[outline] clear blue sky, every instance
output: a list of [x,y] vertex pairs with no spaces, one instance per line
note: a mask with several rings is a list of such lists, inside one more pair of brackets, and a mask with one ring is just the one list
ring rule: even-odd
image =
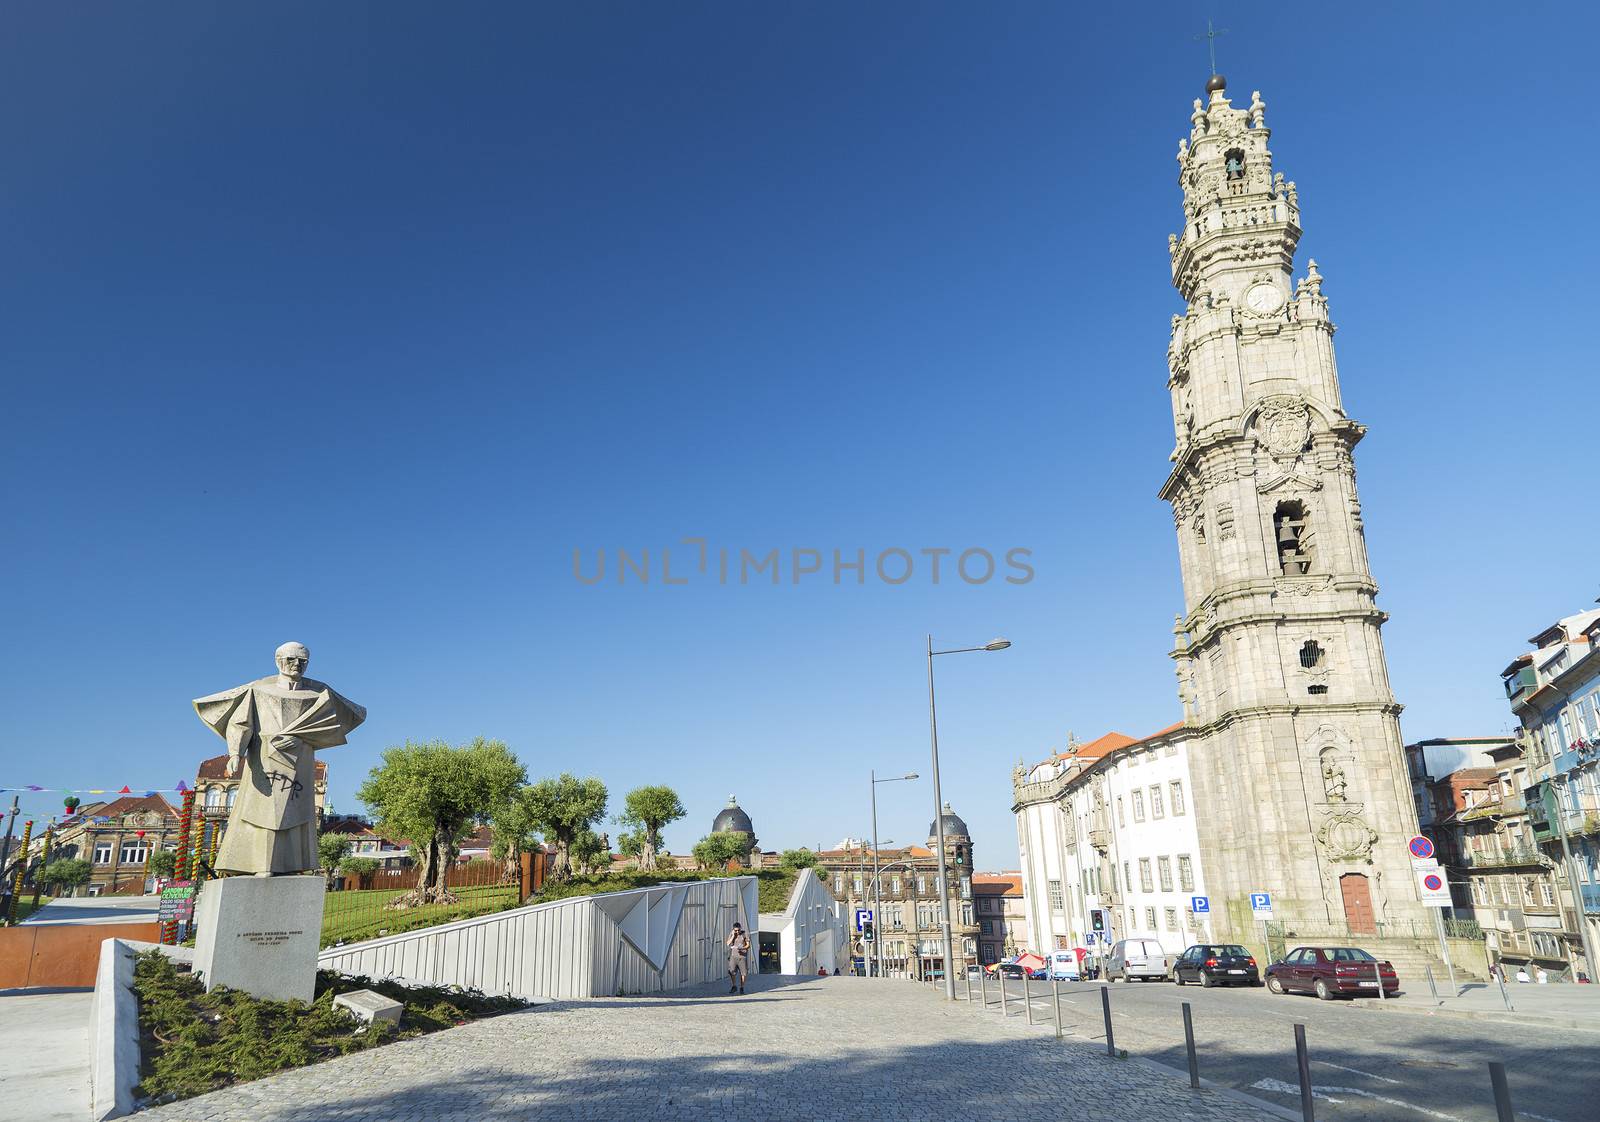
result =
[[[673,783],[691,811],[667,841],[684,852],[735,790],[768,846],[828,843],[868,829],[867,769],[928,771],[923,634],[953,646],[1009,636],[1013,650],[940,660],[945,793],[973,827],[981,867],[1015,864],[1009,767],[1112,728],[1144,734],[1179,714],[1167,652],[1180,593],[1170,513],[1156,497],[1172,444],[1164,352],[1172,312],[1165,236],[1181,222],[1173,155],[1208,69],[1193,35],[1215,13],[1232,94],[1264,91],[1277,165],[1299,184],[1308,254],[1326,273],[1348,410],[1371,429],[1356,458],[1392,673],[1408,739],[1496,732],[1509,723],[1496,674],[1534,631],[1596,598],[1593,49],[1599,31],[1593,6],[1135,4],[1114,15],[1059,3],[9,5],[0,37],[0,368],[5,380],[5,708],[0,785],[169,787],[222,745],[193,715],[189,699],[271,672],[272,648],[291,637],[312,647],[312,673],[370,708],[368,724],[327,758],[340,811],[384,747],[411,738],[503,737],[535,774],[598,773],[620,795],[637,782]],[[788,584],[580,585],[571,551],[661,549],[691,534],[734,549],[1030,548],[1032,583]],[[924,839],[933,803],[927,782],[883,788],[880,833],[901,843]]]

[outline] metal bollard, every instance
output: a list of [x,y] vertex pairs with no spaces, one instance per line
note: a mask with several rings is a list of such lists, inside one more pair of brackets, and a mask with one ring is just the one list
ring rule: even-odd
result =
[[1381,972],[1381,963],[1375,960],[1374,969],[1380,1001],[1385,999],[1383,979]]
[[1508,1085],[1505,1064],[1496,1062],[1489,1062],[1489,1066],[1498,1122],[1516,1122]]
[[1305,1031],[1305,1025],[1296,1023],[1294,1030],[1303,1122],[1314,1122],[1314,1111],[1312,1085]]
[[1190,1083],[1191,1089],[1199,1089],[1200,1085],[1198,1071],[1197,1055],[1192,1024],[1191,1003],[1184,1001],[1182,1007]]
[[987,1007],[987,969],[980,969],[980,994],[985,1011]]
[[1003,1017],[1009,1017],[1009,1012],[1007,1001],[1008,996],[1006,982],[1006,977],[1002,971],[997,971],[997,980],[1000,990],[1002,1013]]
[[1032,1026],[1034,1023],[1034,1012],[1031,988],[1031,979],[1024,975],[1023,982],[1027,1021],[1028,1025]]
[[971,974],[970,971],[964,971],[963,977],[964,981],[966,999],[970,1004],[972,1000]]
[[1106,1045],[1108,1056],[1115,1058],[1116,1052],[1114,1042],[1114,1036],[1112,1022],[1110,998],[1108,985],[1102,985],[1101,989]]
[[1058,1040],[1062,1038],[1063,1034],[1061,1019],[1059,988],[1059,980],[1052,969],[1051,979],[1054,1014],[1055,1035]]

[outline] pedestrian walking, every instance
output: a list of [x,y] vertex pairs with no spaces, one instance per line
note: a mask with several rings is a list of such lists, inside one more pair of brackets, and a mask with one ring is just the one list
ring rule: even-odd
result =
[[747,979],[750,942],[747,934],[737,921],[725,943],[729,949],[728,972],[730,979],[730,993],[744,994]]

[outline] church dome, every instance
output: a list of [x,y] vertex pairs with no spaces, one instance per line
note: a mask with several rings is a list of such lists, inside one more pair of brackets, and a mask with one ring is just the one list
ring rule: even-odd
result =
[[712,828],[713,832],[733,831],[745,833],[754,836],[753,824],[749,817],[737,803],[735,796],[730,795],[728,803],[718,814],[714,820]]
[[[946,802],[943,807],[942,819],[944,832],[947,840],[953,837],[970,838],[968,826],[961,818],[954,813],[950,804]],[[937,841],[938,821],[930,823],[929,832],[930,839]]]

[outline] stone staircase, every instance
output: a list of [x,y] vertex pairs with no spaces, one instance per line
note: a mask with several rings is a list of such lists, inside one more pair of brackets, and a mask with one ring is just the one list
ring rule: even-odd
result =
[[[1435,983],[1442,992],[1446,986],[1449,975],[1437,941],[1367,937],[1352,941],[1377,957],[1392,963],[1400,979],[1402,991],[1427,992],[1427,971],[1431,970]],[[1449,939],[1448,943],[1457,982],[1470,981],[1487,982],[1488,974],[1483,945],[1480,941],[1465,939]]]

